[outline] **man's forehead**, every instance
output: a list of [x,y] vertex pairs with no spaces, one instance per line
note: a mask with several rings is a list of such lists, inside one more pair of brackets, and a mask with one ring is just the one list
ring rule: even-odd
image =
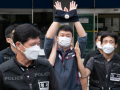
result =
[[101,38],[101,35],[99,35],[98,38]]
[[66,31],[62,30],[58,33],[63,34],[67,34],[65,33],[72,34],[70,31]]
[[114,40],[114,38],[110,36],[106,36],[108,37],[104,37],[103,40]]

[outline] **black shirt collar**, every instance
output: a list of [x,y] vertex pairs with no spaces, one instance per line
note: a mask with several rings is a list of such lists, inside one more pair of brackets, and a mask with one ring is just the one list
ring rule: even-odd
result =
[[[116,53],[114,53],[113,58],[112,56],[111,60],[110,60],[107,62],[118,59],[116,55]],[[102,53],[102,58],[106,60],[106,59],[103,55]]]
[[[16,56],[14,59],[15,63],[19,66],[17,67],[21,67],[25,68],[27,67],[23,65],[17,61]],[[32,62],[28,67],[32,67],[35,66],[36,63],[34,59]]]
[[96,48],[96,53],[99,54],[101,54],[99,50],[97,49]]

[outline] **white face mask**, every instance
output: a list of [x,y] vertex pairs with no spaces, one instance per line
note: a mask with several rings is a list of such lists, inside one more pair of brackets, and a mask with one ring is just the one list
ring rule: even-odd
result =
[[113,47],[112,45],[108,43],[109,44],[105,44],[103,47],[103,51],[107,54],[109,54],[113,52],[115,48],[114,49],[114,45]]
[[101,42],[100,41],[96,44],[97,46],[97,48],[102,49]]
[[11,46],[12,44],[15,49],[16,47],[14,43],[13,40],[12,40],[9,38],[13,43],[11,43]]
[[59,37],[59,39],[58,43],[61,47],[66,48],[70,46],[71,44],[71,38],[65,37]]
[[24,53],[21,49],[21,52],[23,52],[28,60],[36,60],[37,59],[39,54],[40,48],[38,45],[33,46],[29,48],[26,48],[21,44],[25,49],[25,51]]

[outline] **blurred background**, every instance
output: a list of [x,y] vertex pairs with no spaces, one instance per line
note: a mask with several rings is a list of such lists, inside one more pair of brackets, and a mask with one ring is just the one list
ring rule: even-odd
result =
[[[47,31],[49,27],[53,21],[55,10],[53,6],[55,1],[57,1],[58,0],[1,0],[0,5],[0,50],[2,50],[10,45],[6,43],[5,36],[5,30],[9,25],[14,24],[19,24],[27,23],[31,24],[35,26],[39,29],[42,34],[41,37],[41,41],[40,45],[42,50],[43,50],[44,44],[44,38]],[[120,40],[120,0],[74,0],[78,5],[77,14],[78,12],[79,19],[85,30],[88,34],[87,45],[84,56],[85,58],[86,53],[87,53],[92,50],[96,49],[95,42],[95,33],[102,30],[104,31],[111,30],[115,32],[118,35],[119,39],[117,40]],[[73,23],[65,22],[67,23],[60,23],[59,27],[60,26],[66,24],[71,26],[73,28],[74,32],[74,38],[73,45],[74,45],[77,39],[77,34],[75,29]],[[69,4],[71,0],[59,0],[61,3],[62,1],[62,7],[65,7],[69,8]],[[120,55],[120,41],[118,41],[118,48],[114,51]],[[44,56],[44,52],[45,51],[41,52],[41,55]]]

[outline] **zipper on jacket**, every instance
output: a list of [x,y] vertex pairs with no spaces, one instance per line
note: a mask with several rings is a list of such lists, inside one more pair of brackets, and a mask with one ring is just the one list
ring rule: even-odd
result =
[[30,88],[28,89],[32,90],[32,84],[30,83],[29,85],[29,83],[25,77],[23,74],[23,76],[24,78],[28,84]]
[[104,90],[103,86],[102,89],[103,90]]
[[29,84],[30,88],[30,90],[32,90],[32,84]]
[[108,86],[107,82],[108,80],[108,72],[106,75],[106,89]]
[[64,60],[63,62],[63,67],[64,65]]
[[107,73],[106,75],[106,79],[108,77]]

